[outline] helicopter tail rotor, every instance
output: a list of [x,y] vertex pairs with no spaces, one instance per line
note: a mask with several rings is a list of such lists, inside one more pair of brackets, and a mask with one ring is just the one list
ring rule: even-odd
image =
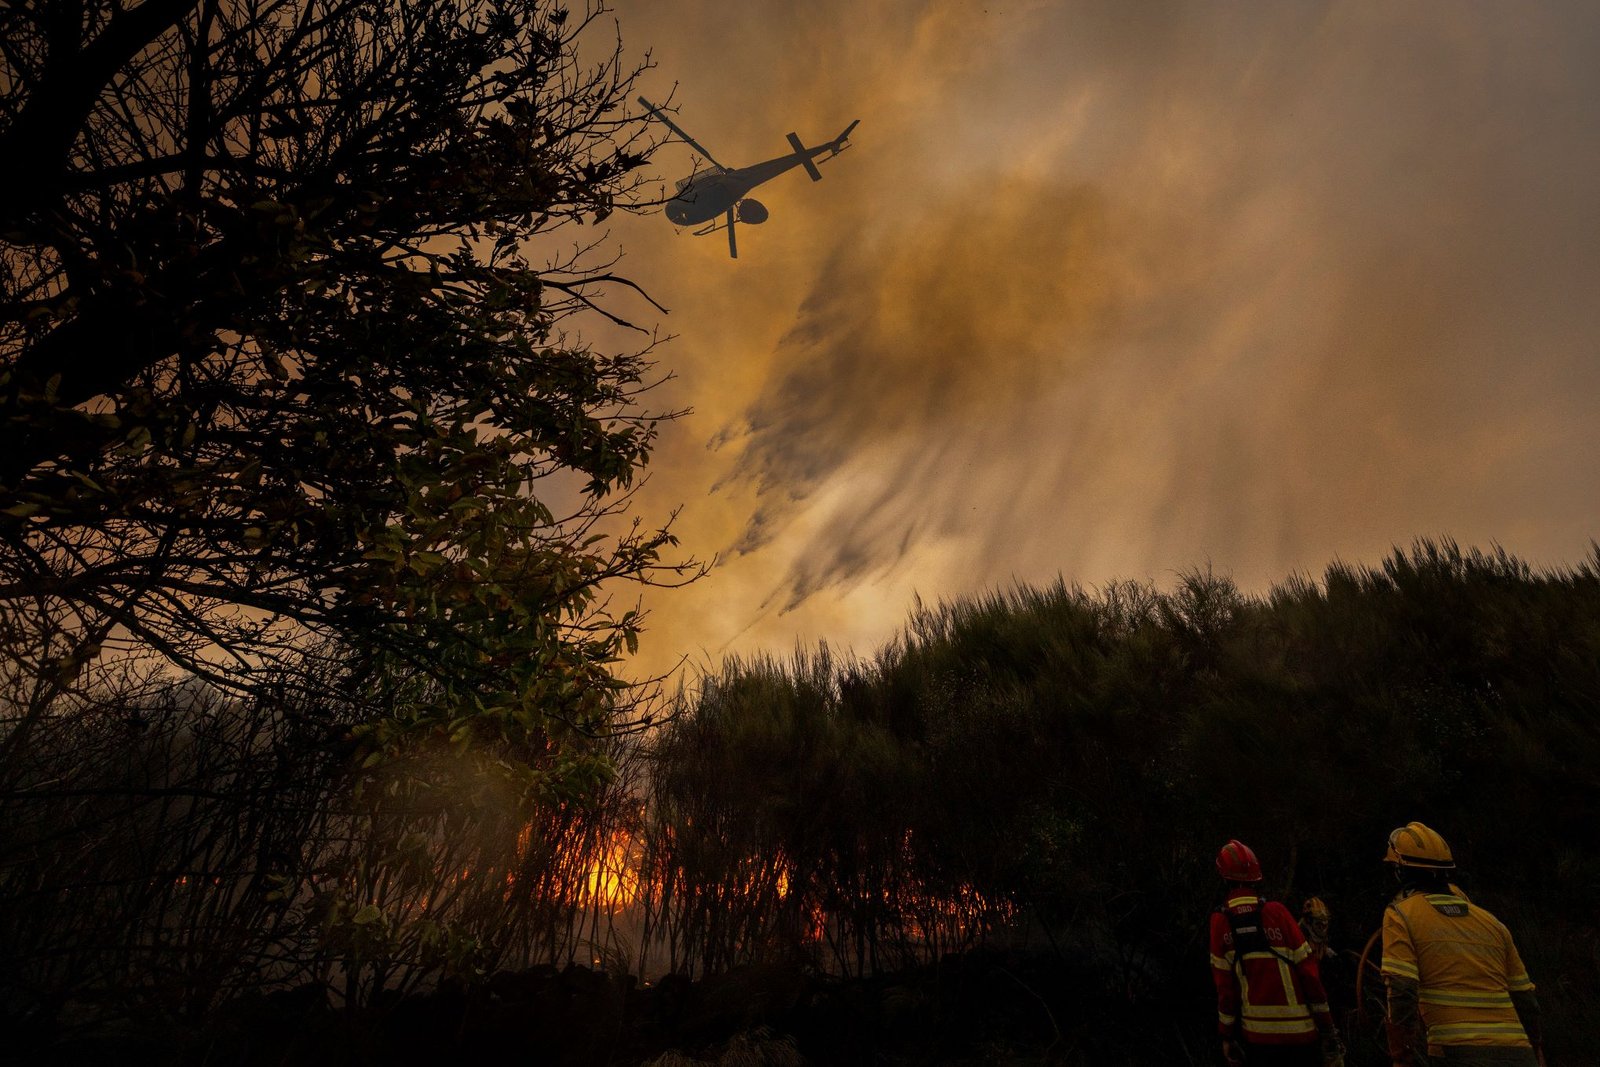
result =
[[813,182],[822,180],[822,174],[811,159],[811,152],[798,137],[796,133],[792,132],[787,134],[787,139],[803,167],[804,167]]

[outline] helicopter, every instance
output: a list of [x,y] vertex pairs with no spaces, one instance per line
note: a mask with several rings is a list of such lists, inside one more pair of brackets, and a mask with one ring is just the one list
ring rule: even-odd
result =
[[848,137],[861,120],[853,120],[835,139],[814,147],[806,147],[793,131],[786,136],[793,153],[741,168],[731,169],[722,165],[703,147],[646,98],[639,96],[637,101],[683,141],[700,153],[711,166],[677,181],[675,195],[665,203],[664,212],[669,221],[680,226],[707,224],[692,232],[699,237],[725,228],[728,234],[730,258],[737,258],[735,223],[755,225],[765,222],[769,216],[766,205],[746,195],[756,187],[797,166],[804,168],[814,182],[823,178],[814,160],[826,153],[825,159],[830,159],[849,146]]

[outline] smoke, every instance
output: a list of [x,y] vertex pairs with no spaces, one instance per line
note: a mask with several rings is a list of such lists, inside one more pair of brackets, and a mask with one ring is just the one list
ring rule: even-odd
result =
[[[677,639],[721,645],[756,620],[740,642],[780,644],[834,627],[868,639],[897,623],[912,592],[945,596],[1015,579],[1153,577],[1210,562],[1252,588],[1339,557],[1369,560],[1418,535],[1445,534],[1555,563],[1584,554],[1600,502],[1600,429],[1590,416],[1600,385],[1600,10],[1588,5],[1297,3],[1267,7],[1106,2],[886,4],[868,20],[828,2],[782,17],[781,32],[740,36],[737,69],[767,75],[734,91],[702,67],[679,98],[751,140],[797,127],[822,135],[860,114],[856,149],[828,165],[823,186],[773,184],[774,222],[742,242],[739,267],[676,293],[682,347],[710,338],[682,372],[686,387],[710,361],[734,371],[698,375],[699,437],[717,448],[673,451],[655,489],[696,502],[684,535],[725,551],[723,570],[664,620]],[[681,11],[659,61],[685,71],[712,55]]]
[[759,550],[789,511],[866,450],[884,448],[899,453],[898,472],[870,503],[870,511],[902,510],[922,468],[934,477],[952,460],[935,436],[989,431],[1012,424],[1035,390],[1052,387],[1071,374],[1075,356],[1107,329],[1116,307],[1118,274],[1104,201],[1093,189],[1040,189],[1000,177],[931,206],[925,218],[885,234],[876,242],[834,250],[801,307],[795,324],[776,348],[774,379],[750,407],[743,451],[732,475],[757,484],[762,505],[735,547],[741,553]]

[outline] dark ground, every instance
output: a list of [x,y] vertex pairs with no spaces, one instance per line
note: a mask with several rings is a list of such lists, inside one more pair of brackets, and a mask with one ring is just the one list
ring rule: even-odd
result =
[[311,986],[234,1001],[200,1027],[127,1024],[94,1034],[33,1035],[49,1041],[28,1059],[36,1063],[216,1065],[323,1067],[491,1062],[548,1065],[637,1065],[661,1058],[663,1065],[694,1061],[730,1064],[1181,1064],[1209,1062],[1207,989],[1197,989],[1181,1020],[1170,1011],[1137,1005],[1049,953],[981,952],[900,973],[844,980],[795,964],[742,968],[703,982],[670,975],[650,985],[580,966],[544,967],[497,975],[481,988],[446,987],[355,1014],[330,1008],[325,990]]

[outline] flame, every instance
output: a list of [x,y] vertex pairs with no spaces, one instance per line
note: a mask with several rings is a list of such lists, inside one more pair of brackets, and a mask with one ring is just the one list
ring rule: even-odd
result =
[[633,834],[619,829],[612,833],[597,857],[587,869],[584,885],[588,896],[609,909],[626,908],[638,902],[641,890],[637,843]]

